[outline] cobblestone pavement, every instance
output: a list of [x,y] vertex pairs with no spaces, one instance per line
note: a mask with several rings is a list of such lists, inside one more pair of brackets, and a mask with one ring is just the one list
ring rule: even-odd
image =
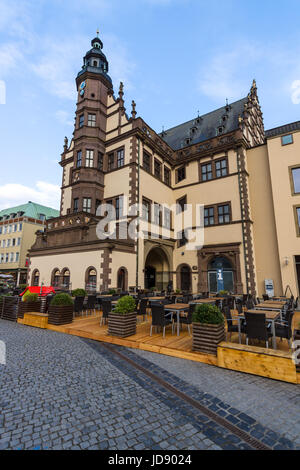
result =
[[[5,341],[7,349],[7,365],[0,365],[0,449],[127,449],[178,450],[191,449],[246,449],[250,446],[239,437],[177,396],[113,353],[100,343],[50,331],[32,328],[0,320],[0,339]],[[114,349],[146,368],[195,400],[271,447],[277,449],[300,448],[299,409],[299,388],[292,385],[254,377],[173,358],[114,346]],[[273,422],[270,417],[273,409]]]

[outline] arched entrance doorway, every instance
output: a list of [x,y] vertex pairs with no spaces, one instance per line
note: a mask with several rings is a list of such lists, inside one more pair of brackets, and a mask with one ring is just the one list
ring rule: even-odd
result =
[[229,292],[234,292],[234,274],[232,265],[230,261],[225,257],[215,257],[211,259],[208,265],[208,284],[209,292],[213,292],[215,293],[220,291],[225,290]]
[[177,267],[177,288],[183,291],[189,292],[192,291],[192,272],[190,266],[186,264],[183,264]]
[[145,264],[145,277],[144,281],[146,290],[155,287],[159,290],[166,290],[167,286],[170,279],[170,266],[168,258],[164,250],[159,247],[154,247],[148,254]]

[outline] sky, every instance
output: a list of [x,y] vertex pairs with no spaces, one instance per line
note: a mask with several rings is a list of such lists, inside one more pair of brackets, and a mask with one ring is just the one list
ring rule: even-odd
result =
[[130,115],[132,98],[136,101],[138,114],[157,132],[174,126],[225,105],[227,97],[230,102],[245,97],[249,92],[253,78],[257,80],[258,92],[266,129],[300,120],[300,0],[253,0],[249,2],[235,0],[0,0],[0,153],[1,161],[0,184],[0,209],[31,201],[59,208],[60,190],[62,171],[59,162],[65,136],[72,138],[75,111],[76,93],[75,77],[82,67],[82,59],[99,29],[116,95],[120,81],[124,81],[125,105]]

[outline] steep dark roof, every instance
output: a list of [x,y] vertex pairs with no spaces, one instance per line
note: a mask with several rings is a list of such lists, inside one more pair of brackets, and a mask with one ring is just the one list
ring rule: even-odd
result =
[[269,138],[277,136],[282,134],[286,134],[293,131],[300,130],[300,121],[298,121],[296,122],[277,127],[266,131],[265,134],[266,138]]
[[[197,123],[197,118],[167,130],[160,134],[160,135],[168,145],[175,150],[208,140],[219,135],[218,129],[222,126],[224,126],[222,134],[226,134],[238,129],[239,125],[238,117],[243,114],[244,108],[244,104],[247,103],[248,97],[240,100],[211,112],[200,117]],[[191,139],[190,144],[185,141],[189,138]],[[223,121],[223,116],[227,116],[225,121]],[[194,128],[194,133],[190,130]]]

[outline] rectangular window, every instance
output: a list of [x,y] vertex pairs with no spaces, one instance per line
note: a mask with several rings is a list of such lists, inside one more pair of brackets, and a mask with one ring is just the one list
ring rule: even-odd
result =
[[154,203],[153,208],[153,224],[161,226],[162,224],[162,207],[160,204]]
[[92,150],[86,150],[86,162],[85,166],[91,168],[94,166],[94,151]]
[[281,141],[283,146],[286,145],[292,144],[293,142],[293,135],[291,134],[287,135],[281,137]]
[[74,212],[78,212],[79,199],[77,198],[75,198],[73,202]]
[[221,159],[223,160],[216,161],[215,165],[216,173],[216,178],[219,178],[227,175],[228,174],[227,169],[227,159]]
[[99,170],[103,170],[103,153],[99,152],[98,153],[98,168]]
[[86,212],[91,212],[91,198],[83,198],[83,211]]
[[145,152],[144,151],[143,158],[143,166],[144,170],[150,173],[151,173],[151,159],[150,155]]
[[11,241],[9,238],[7,241],[7,247],[10,247]]
[[213,180],[212,179],[213,175],[212,170],[212,164],[210,163],[206,164],[203,164],[201,167],[202,182],[203,181]]
[[80,128],[83,127],[84,123],[84,114],[83,114],[79,116],[79,126]]
[[177,203],[180,207],[179,208],[179,213],[185,211],[185,206],[187,203],[187,198],[185,195],[184,197],[178,200]]
[[218,206],[218,223],[221,224],[230,223],[230,209],[229,204],[224,205]]
[[204,226],[208,226],[213,225],[215,224],[214,215],[214,208],[212,207],[208,208],[205,208],[204,211]]
[[77,168],[81,167],[82,163],[82,151],[78,151],[77,154],[77,159],[76,166]]
[[7,253],[6,252],[5,261],[7,264],[9,259],[9,254]]
[[6,224],[3,228],[3,234],[6,234],[7,230],[7,228]]
[[109,171],[114,169],[114,153],[110,153],[108,156],[108,169]]
[[166,167],[164,167],[164,181],[169,187],[171,184],[171,173],[170,169],[169,169]]
[[46,215],[42,214],[39,215],[39,220],[44,221],[46,220]]
[[94,114],[88,114],[88,126],[91,127],[95,127],[96,125],[96,115]]
[[14,239],[16,238],[12,239],[12,246],[15,246],[16,244],[16,239]]
[[116,198],[116,208],[115,206],[116,212],[116,220],[118,220],[122,218],[123,216],[123,196],[119,196],[121,197]]
[[177,178],[176,178],[178,183],[185,179],[186,177],[186,173],[185,166],[182,167],[177,170]]
[[297,207],[296,210],[296,214],[297,230],[298,236],[300,236],[300,207]]
[[150,211],[151,205],[149,201],[145,199],[143,199],[142,206],[143,204],[142,211],[142,216],[143,220],[148,221],[150,221]]
[[22,231],[22,223],[19,223],[19,231]]
[[17,232],[17,224],[15,224],[14,227],[14,232]]
[[19,260],[19,252],[16,252],[15,255],[15,262],[18,262]]
[[1,257],[1,263],[4,263],[4,255],[2,252]]
[[20,246],[21,242],[21,238],[18,238],[17,241],[17,246]]
[[14,253],[10,253],[10,262],[13,262],[14,260]]
[[164,227],[168,229],[172,228],[171,227],[171,213],[170,209],[164,208]]
[[124,149],[121,149],[117,151],[117,167],[119,168],[123,166],[124,166]]
[[2,234],[2,227],[0,227],[0,234]]
[[294,190],[294,194],[299,194],[300,192],[300,167],[298,168],[296,168],[292,169],[292,174]]
[[154,163],[154,174],[157,178],[161,179],[161,163],[157,160],[155,158]]
[[178,240],[179,238],[178,245],[179,247],[183,247],[184,246],[187,244],[187,240],[185,235],[185,231],[183,229],[183,231],[179,233]]

